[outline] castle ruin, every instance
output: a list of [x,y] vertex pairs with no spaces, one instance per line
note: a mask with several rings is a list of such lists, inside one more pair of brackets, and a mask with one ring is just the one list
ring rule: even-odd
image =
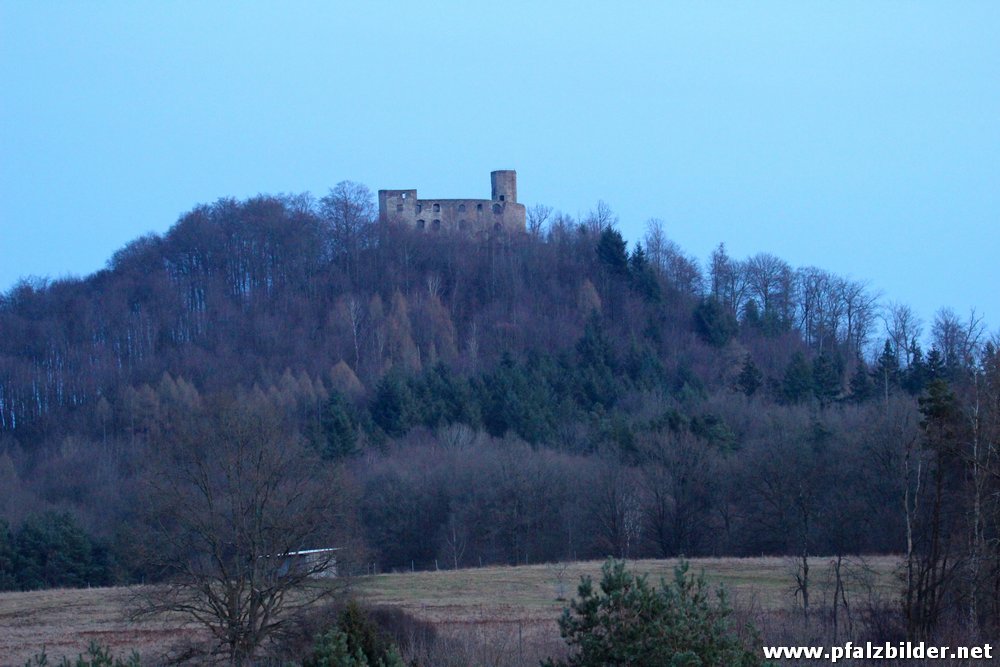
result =
[[490,200],[472,199],[418,199],[416,190],[378,190],[379,220],[404,224],[417,229],[433,231],[457,231],[473,234],[487,234],[499,232],[524,232],[526,227],[526,211],[524,205],[517,202],[516,170],[499,170],[491,172],[492,195]]

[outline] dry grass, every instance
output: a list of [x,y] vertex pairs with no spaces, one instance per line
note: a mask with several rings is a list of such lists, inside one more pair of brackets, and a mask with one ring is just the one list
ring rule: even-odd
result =
[[179,619],[163,619],[129,622],[126,611],[137,588],[93,588],[89,589],[56,589],[43,591],[0,594],[0,666],[15,665],[19,667],[44,650],[50,659],[76,655],[85,651],[91,640],[112,648],[115,655],[127,656],[133,649],[149,655],[160,653],[170,645],[196,631]]
[[[538,658],[553,654],[561,648],[556,621],[568,602],[557,600],[560,578],[565,596],[571,599],[583,574],[599,579],[601,562],[579,562],[565,565],[559,577],[560,566],[539,565],[377,575],[358,579],[356,591],[369,603],[400,608],[419,619],[432,622],[442,635],[459,641],[468,649],[469,664],[495,664],[538,665]],[[733,601],[757,619],[794,616],[798,602],[794,594],[792,561],[784,558],[708,558],[691,560],[691,573],[704,573],[711,586],[723,585]],[[899,562],[896,557],[876,557],[865,560],[876,593],[888,598],[896,595],[893,573]],[[832,576],[828,568],[830,559],[815,558],[811,561],[812,605],[820,606],[832,594]],[[639,560],[628,563],[631,570],[648,576],[650,583],[658,585],[661,578],[672,579],[677,560]],[[524,656],[522,660],[495,662],[481,652],[492,647]],[[848,592],[857,601],[870,593],[856,581],[848,584]]]
[[[556,621],[565,603],[556,599],[561,577],[565,597],[574,595],[581,575],[599,576],[601,562],[582,562],[561,566],[539,565],[377,575],[356,579],[355,593],[369,604],[401,608],[418,619],[432,622],[442,634],[456,638],[483,635],[505,644],[509,651],[531,651],[529,647],[550,646],[557,641]],[[130,623],[125,612],[134,589],[108,588],[0,594],[0,666],[21,665],[45,648],[51,658],[83,652],[89,641],[97,639],[122,656],[135,649],[145,656],[156,656],[172,643],[197,631],[176,618]],[[723,584],[737,602],[764,611],[783,611],[794,607],[790,561],[778,558],[692,560],[692,572],[704,571],[711,584]],[[887,556],[868,559],[876,587],[889,595],[894,584],[891,573],[899,560]],[[671,577],[676,560],[642,560],[629,563],[632,570],[649,575],[651,582]],[[826,573],[823,559],[813,560],[814,599],[821,597]]]

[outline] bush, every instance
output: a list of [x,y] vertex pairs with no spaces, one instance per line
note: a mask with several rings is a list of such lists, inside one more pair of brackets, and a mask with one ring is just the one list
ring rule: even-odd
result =
[[676,568],[673,583],[662,581],[659,589],[648,586],[645,576],[636,576],[627,571],[623,562],[610,559],[603,566],[599,592],[589,577],[583,577],[578,589],[578,596],[565,611],[559,622],[561,635],[575,652],[565,661],[547,660],[543,667],[603,667],[609,665],[642,665],[646,667],[752,667],[761,665],[760,658],[745,648],[731,630],[729,620],[731,612],[721,588],[716,603],[710,601],[704,578],[688,576],[688,564],[683,563]]
[[340,614],[336,625],[325,632],[318,638],[312,654],[303,661],[303,667],[404,667],[403,661],[396,646],[385,638],[369,615],[357,603],[351,602]]
[[44,652],[25,663],[25,667],[141,667],[141,662],[138,654],[134,652],[124,661],[113,656],[108,648],[101,646],[97,641],[91,641],[85,655],[80,653],[76,660],[72,661],[64,656],[59,663],[50,663],[47,656]]

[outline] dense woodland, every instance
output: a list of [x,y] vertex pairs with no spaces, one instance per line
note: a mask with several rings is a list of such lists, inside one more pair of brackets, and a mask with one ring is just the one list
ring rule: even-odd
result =
[[105,269],[84,279],[24,280],[0,299],[0,589],[142,580],[158,576],[142,556],[142,507],[152,462],[183,420],[220,400],[269,404],[296,439],[337,473],[339,517],[358,568],[387,571],[614,557],[777,554],[798,558],[801,595],[808,607],[809,558],[816,555],[902,553],[900,607],[910,636],[928,636],[945,621],[995,629],[1000,617],[1000,358],[979,318],[943,309],[926,325],[905,305],[886,301],[871,285],[761,253],[745,259],[730,257],[721,244],[705,263],[682,252],[657,220],[629,248],[603,202],[579,221],[538,206],[529,211],[529,232],[481,238],[410,230],[378,223],[368,189],[345,181],[317,201],[307,195],[227,199],[191,210],[165,234],[141,237],[115,253]]

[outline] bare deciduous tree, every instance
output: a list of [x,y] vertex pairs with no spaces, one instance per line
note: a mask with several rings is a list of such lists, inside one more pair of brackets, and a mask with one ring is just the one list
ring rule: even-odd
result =
[[806,267],[797,270],[795,275],[797,303],[797,325],[805,340],[820,351],[824,350],[828,343],[834,343],[841,316],[840,303],[834,296],[838,280],[827,271],[813,267]]
[[139,602],[139,614],[168,613],[183,615],[206,628],[213,641],[204,659],[221,659],[233,665],[247,665],[285,636],[294,617],[319,600],[343,591],[343,580],[327,578],[335,564],[333,551],[301,552],[337,546],[337,529],[346,524],[342,487],[307,451],[260,394],[239,401],[190,408],[186,415],[176,414],[160,446],[160,453],[148,481],[149,544],[146,558],[150,568],[167,582],[148,591]]
[[640,542],[642,527],[642,503],[639,486],[632,470],[617,462],[609,462],[606,468],[599,474],[594,502],[594,513],[598,531],[597,540],[601,547],[618,558],[630,558]]
[[614,228],[618,225],[618,217],[607,203],[602,200],[598,200],[595,209],[589,212],[582,222],[585,229],[596,237],[602,233],[605,229]]
[[660,219],[656,218],[652,218],[647,221],[646,230],[644,241],[647,256],[651,264],[662,271],[664,270],[666,262],[666,249],[669,242],[664,229],[664,222]]
[[740,314],[747,300],[749,287],[748,274],[745,263],[730,258],[726,252],[724,244],[720,244],[711,254],[709,270],[710,278],[710,294],[727,306],[734,315]]
[[883,316],[886,332],[893,344],[895,350],[904,352],[906,366],[909,366],[912,360],[913,343],[921,337],[923,329],[923,323],[908,305],[898,302],[890,302],[886,307]]
[[751,295],[758,299],[763,311],[767,313],[772,312],[780,317],[785,318],[790,316],[789,310],[791,302],[792,272],[788,264],[783,260],[768,253],[759,253],[746,261],[746,275]]
[[377,212],[370,190],[364,185],[348,181],[341,181],[328,194],[320,200],[320,213],[331,227],[334,256],[342,259],[342,265],[352,278],[357,278],[359,268],[358,264],[360,252],[367,244],[369,240],[366,236],[370,231]]
[[678,244],[666,237],[663,220],[652,218],[647,223],[644,239],[646,253],[649,263],[675,287],[686,294],[701,295],[704,290],[704,278],[697,260],[686,255]]
[[978,353],[985,329],[982,317],[972,309],[966,322],[962,322],[958,315],[951,308],[942,308],[936,314],[932,329],[933,345],[939,350],[947,366],[954,368],[971,368]]
[[715,459],[712,451],[688,433],[676,437],[659,438],[650,443],[649,462],[640,470],[646,497],[645,512],[651,539],[658,547],[663,557],[697,554],[702,546],[703,536],[710,531],[708,517],[714,498]]
[[859,281],[847,279],[841,281],[840,295],[843,306],[845,321],[845,329],[844,342],[854,357],[861,358],[864,348],[868,343],[876,316],[876,310],[879,293],[872,291],[866,281]]
[[553,208],[542,204],[536,204],[527,209],[527,232],[533,236],[541,237],[545,225],[552,213]]

